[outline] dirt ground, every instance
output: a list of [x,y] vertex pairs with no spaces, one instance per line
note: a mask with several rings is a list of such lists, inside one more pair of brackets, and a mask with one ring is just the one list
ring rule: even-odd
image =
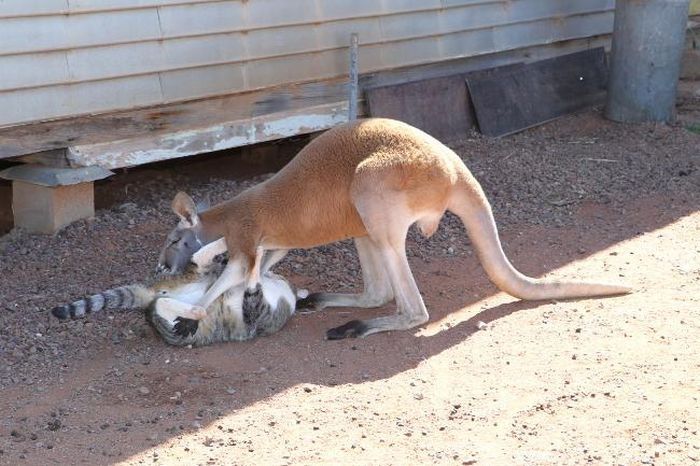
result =
[[[679,102],[679,125],[621,125],[604,120],[599,110],[584,112],[505,139],[492,139],[473,134],[453,146],[482,183],[493,205],[507,254],[519,270],[530,275],[622,282],[635,286],[635,293],[624,297],[558,302],[522,302],[499,292],[486,278],[458,221],[449,215],[431,240],[409,234],[409,258],[431,315],[431,322],[413,331],[374,335],[360,340],[324,341],[325,330],[349,320],[392,312],[392,306],[374,310],[336,310],[295,316],[280,333],[253,341],[193,349],[172,349],[157,339],[138,313],[110,312],[63,324],[53,321],[46,310],[82,295],[142,279],[153,270],[163,237],[175,220],[168,211],[169,198],[180,188],[217,202],[262,179],[235,180],[235,173],[213,176],[184,162],[167,170],[146,169],[123,174],[100,184],[97,191],[119,202],[53,236],[34,236],[15,230],[0,239],[0,388],[0,464],[484,464],[668,464],[700,464],[700,215],[700,136],[693,125],[700,123],[700,85],[684,82]],[[298,285],[314,289],[360,289],[358,262],[349,242],[293,253],[278,269]]]

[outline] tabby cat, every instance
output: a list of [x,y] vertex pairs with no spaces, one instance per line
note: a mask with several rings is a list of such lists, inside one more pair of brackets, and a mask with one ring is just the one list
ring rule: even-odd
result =
[[306,290],[299,290],[298,294],[289,282],[269,269],[284,256],[273,251],[264,258],[261,268],[260,281],[255,288],[247,289],[243,283],[233,287],[211,304],[205,315],[195,316],[187,314],[192,304],[197,302],[220,275],[228,261],[225,254],[216,256],[203,264],[190,263],[180,276],[165,275],[150,286],[135,284],[115,288],[51,309],[52,315],[61,320],[82,318],[88,314],[107,309],[134,309],[145,310],[146,319],[160,336],[169,344],[177,346],[201,346],[219,342],[241,341],[273,333],[282,328],[295,312],[297,297],[306,297]]

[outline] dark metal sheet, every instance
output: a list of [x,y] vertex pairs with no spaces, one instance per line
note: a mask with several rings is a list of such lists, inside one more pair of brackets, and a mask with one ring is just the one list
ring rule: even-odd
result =
[[379,87],[366,90],[366,95],[369,105],[370,116],[391,118],[403,121],[424,131],[441,141],[446,142],[464,136],[469,129],[475,126],[473,114],[467,96],[467,90],[463,74],[453,76],[434,78],[395,85]]
[[501,136],[514,133],[576,111],[604,102],[608,75],[604,49],[601,47],[536,62],[516,67],[506,67],[466,74],[466,81],[480,130],[484,134],[491,136]]

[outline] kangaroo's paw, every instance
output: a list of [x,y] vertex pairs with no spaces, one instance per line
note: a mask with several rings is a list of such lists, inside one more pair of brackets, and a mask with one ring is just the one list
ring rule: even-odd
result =
[[368,327],[366,323],[360,320],[352,320],[340,326],[328,330],[325,337],[329,340],[336,340],[348,338],[355,338],[364,336],[368,329]]

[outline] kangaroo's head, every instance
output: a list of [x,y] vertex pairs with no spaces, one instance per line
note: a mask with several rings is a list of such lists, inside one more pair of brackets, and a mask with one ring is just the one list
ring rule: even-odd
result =
[[203,233],[197,206],[189,195],[183,192],[178,192],[172,202],[172,210],[180,219],[178,224],[167,236],[165,244],[160,254],[157,271],[168,274],[177,274],[183,272],[189,263],[194,253],[206,244],[202,240]]

